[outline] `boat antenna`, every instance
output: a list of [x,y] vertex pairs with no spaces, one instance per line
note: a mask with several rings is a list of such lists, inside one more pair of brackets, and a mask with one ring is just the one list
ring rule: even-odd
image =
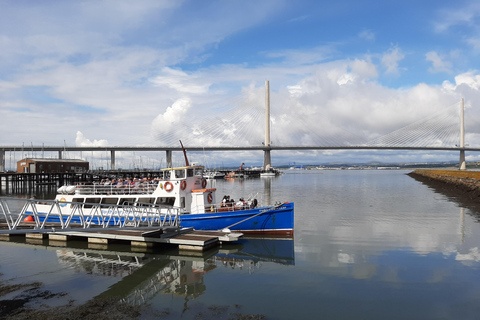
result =
[[184,154],[186,164],[187,168],[189,166],[189,162],[187,156],[186,151],[181,141],[182,140],[179,140]]

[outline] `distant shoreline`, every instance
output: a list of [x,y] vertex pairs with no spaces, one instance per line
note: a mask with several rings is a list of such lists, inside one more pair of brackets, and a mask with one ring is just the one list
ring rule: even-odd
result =
[[432,183],[441,188],[456,192],[471,199],[476,199],[480,198],[480,171],[470,171],[450,170],[420,169],[418,169],[408,174],[408,175],[420,181],[432,184]]

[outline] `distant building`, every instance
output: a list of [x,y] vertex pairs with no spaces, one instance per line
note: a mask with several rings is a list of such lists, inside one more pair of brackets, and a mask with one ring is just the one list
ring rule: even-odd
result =
[[84,172],[89,170],[89,162],[84,160],[76,159],[44,159],[26,158],[17,162],[17,173],[54,173],[77,172]]

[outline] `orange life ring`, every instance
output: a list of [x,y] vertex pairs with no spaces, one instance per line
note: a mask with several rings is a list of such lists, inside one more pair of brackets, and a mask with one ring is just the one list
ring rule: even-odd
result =
[[173,184],[171,182],[167,181],[164,186],[164,189],[168,192],[169,192],[173,190]]
[[202,188],[205,188],[207,184],[207,182],[204,178],[202,181]]
[[207,197],[207,201],[210,203],[212,203],[213,199],[212,193],[209,193]]
[[182,181],[180,186],[181,190],[185,190],[187,185],[187,184],[186,180],[184,180]]

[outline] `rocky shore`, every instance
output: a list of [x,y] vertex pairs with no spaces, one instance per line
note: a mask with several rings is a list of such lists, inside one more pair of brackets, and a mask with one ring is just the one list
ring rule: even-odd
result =
[[455,193],[459,196],[465,197],[471,200],[480,200],[480,171],[470,171],[448,170],[419,169],[407,174],[419,181],[424,182],[438,189]]

